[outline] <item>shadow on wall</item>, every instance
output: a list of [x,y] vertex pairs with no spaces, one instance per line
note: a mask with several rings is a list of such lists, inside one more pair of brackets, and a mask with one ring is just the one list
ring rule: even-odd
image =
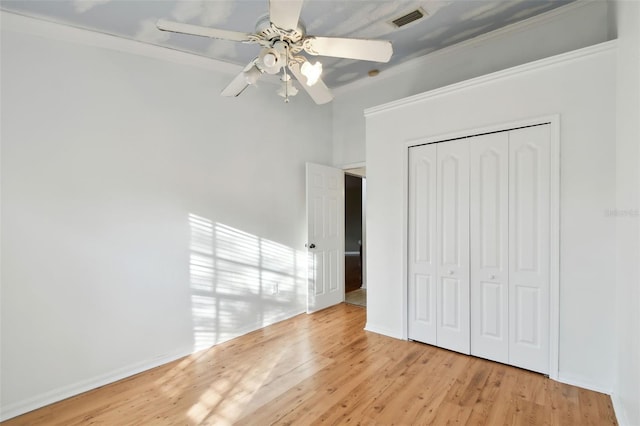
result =
[[305,308],[306,294],[298,289],[306,289],[306,272],[307,264],[306,253],[298,252],[291,248],[193,214],[189,214],[190,236],[190,263],[189,267],[194,344],[193,351],[201,350],[285,318]]

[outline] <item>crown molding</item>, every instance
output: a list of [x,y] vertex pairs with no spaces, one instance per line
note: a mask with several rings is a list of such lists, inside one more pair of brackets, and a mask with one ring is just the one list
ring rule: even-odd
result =
[[365,117],[399,108],[410,104],[414,104],[427,99],[444,95],[463,90],[470,87],[475,87],[501,79],[555,65],[561,63],[565,63],[605,52],[617,50],[617,40],[612,40],[606,42],[539,60],[474,78],[433,90],[411,96],[366,109],[364,112]]
[[385,70],[381,71],[380,75],[374,78],[365,78],[331,89],[335,96],[339,96],[350,92],[359,89],[375,84],[381,80],[396,76],[417,68],[428,68],[430,63],[439,59],[444,56],[453,55],[462,50],[468,50],[498,38],[506,38],[516,33],[523,32],[531,27],[535,27],[572,13],[579,9],[597,4],[600,0],[576,0],[576,1],[549,11],[472,38],[442,49],[437,50],[429,54],[412,59]]
[[0,19],[2,32],[6,31],[30,35],[87,46],[117,51],[170,62],[233,75],[237,74],[242,71],[242,66],[225,62],[195,54],[125,38],[80,28],[14,13],[0,10]]

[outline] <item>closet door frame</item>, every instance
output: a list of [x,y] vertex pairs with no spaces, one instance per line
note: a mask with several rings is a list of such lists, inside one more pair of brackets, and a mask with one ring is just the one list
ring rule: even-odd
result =
[[549,293],[549,378],[558,381],[559,359],[559,336],[560,258],[560,114],[554,114],[526,119],[519,121],[483,126],[466,125],[464,116],[460,121],[459,130],[454,129],[444,134],[431,135],[427,133],[422,137],[405,141],[403,148],[404,153],[402,166],[403,180],[403,219],[402,228],[403,250],[403,302],[402,323],[403,339],[408,340],[408,230],[409,222],[408,218],[409,210],[409,151],[410,147],[472,137],[489,133],[514,130],[519,128],[545,124],[550,125],[550,195],[550,210]]

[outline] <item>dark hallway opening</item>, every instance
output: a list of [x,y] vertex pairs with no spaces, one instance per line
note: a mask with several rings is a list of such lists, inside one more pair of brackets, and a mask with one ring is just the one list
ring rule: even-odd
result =
[[363,264],[362,257],[362,246],[363,180],[361,177],[345,174],[345,294],[362,288],[362,271]]

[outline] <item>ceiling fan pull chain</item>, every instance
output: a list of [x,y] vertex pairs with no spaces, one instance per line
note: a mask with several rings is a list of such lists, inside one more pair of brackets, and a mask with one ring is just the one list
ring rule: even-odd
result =
[[283,72],[285,84],[285,98],[284,102],[287,103],[289,103],[289,97],[288,88],[289,84],[288,81],[287,66],[283,67]]

